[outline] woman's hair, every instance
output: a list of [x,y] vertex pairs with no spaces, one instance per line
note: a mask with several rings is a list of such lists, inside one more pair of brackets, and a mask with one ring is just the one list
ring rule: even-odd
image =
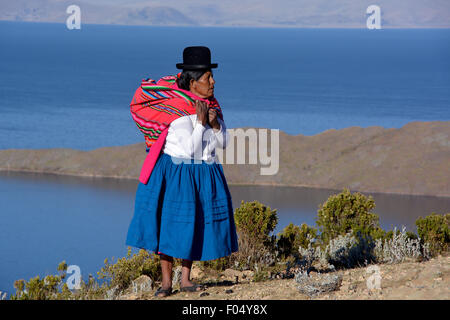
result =
[[191,79],[198,81],[201,76],[206,72],[211,71],[210,69],[190,70],[184,70],[184,68],[178,80],[177,78],[177,84],[179,88],[189,91],[190,89],[190,83]]

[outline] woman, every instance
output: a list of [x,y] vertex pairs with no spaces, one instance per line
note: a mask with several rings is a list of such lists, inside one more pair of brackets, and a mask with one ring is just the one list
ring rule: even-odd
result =
[[[221,109],[214,97],[214,80],[212,70],[218,64],[211,64],[210,50],[206,47],[186,47],[183,53],[183,64],[177,64],[177,68],[183,69],[170,86],[171,77],[164,77],[165,82],[158,81],[157,85],[163,83],[167,87],[159,86],[155,88],[171,89],[185,97],[158,104],[162,107],[170,107],[170,101],[188,115],[170,118],[166,136],[160,136],[150,151],[158,155],[150,174],[144,173],[145,162],[136,194],[135,211],[128,231],[126,244],[160,253],[162,274],[162,286],[156,291],[155,296],[169,296],[172,291],[172,274],[173,258],[182,258],[182,271],[180,291],[202,291],[202,286],[191,282],[190,273],[193,260],[212,260],[227,256],[238,249],[231,197],[221,164],[216,160],[215,147],[225,148],[228,142],[225,123],[222,119]],[[141,90],[135,94],[132,103],[144,95]],[[162,154],[154,147],[160,143]]]

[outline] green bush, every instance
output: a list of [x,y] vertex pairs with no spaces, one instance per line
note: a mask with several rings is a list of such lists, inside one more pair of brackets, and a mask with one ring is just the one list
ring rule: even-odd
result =
[[307,249],[312,239],[315,239],[317,236],[317,230],[303,223],[300,227],[291,223],[283,229],[281,233],[278,234],[277,247],[280,254],[284,259],[291,255],[297,256],[299,251],[299,247]]
[[374,240],[384,236],[384,232],[379,226],[379,216],[370,212],[375,206],[374,200],[371,196],[367,197],[357,192],[352,194],[346,187],[341,193],[329,197],[325,203],[319,206],[318,215],[316,222],[319,228],[322,245],[325,246],[332,240],[340,236],[344,236],[351,231],[356,238],[358,233],[365,238]]
[[272,265],[274,261],[275,241],[276,237],[272,233],[275,228],[278,221],[277,212],[257,201],[247,202],[242,201],[240,207],[235,210],[234,216],[238,237],[239,251],[232,254],[231,258],[229,261],[232,266],[242,269],[254,269],[255,264],[259,264],[261,268]]
[[127,256],[122,258],[118,259],[116,263],[112,264],[108,262],[108,259],[105,259],[105,265],[98,273],[99,279],[103,279],[107,281],[109,287],[117,287],[118,290],[124,290],[130,285],[132,281],[142,275],[147,275],[154,281],[161,281],[161,276],[160,259],[159,255],[149,253],[147,250],[142,249],[136,254],[131,255],[131,247],[128,248]]
[[16,294],[11,296],[11,300],[62,300],[91,299],[103,298],[106,288],[100,288],[91,275],[89,275],[89,280],[87,284],[82,280],[80,289],[72,291],[68,288],[67,284],[62,281],[66,278],[67,265],[64,260],[58,267],[59,275],[48,275],[42,279],[38,276],[32,278],[27,282],[22,279],[14,281],[14,286],[16,290]]
[[14,281],[14,286],[16,289],[16,295],[12,295],[11,300],[45,300],[54,299],[58,293],[58,289],[61,279],[59,276],[49,275],[42,279],[38,276],[32,278],[27,282],[22,279]]
[[230,260],[230,256],[226,256],[228,257],[223,257],[218,259],[206,261],[201,261],[201,265],[203,268],[207,268],[212,269],[218,271],[223,271],[228,268],[231,267]]
[[440,215],[433,212],[432,214],[424,218],[420,217],[416,220],[415,224],[416,224],[419,236],[424,243],[428,243],[430,245],[430,249],[433,255],[441,253],[448,250],[449,246],[450,238],[450,233],[449,229],[450,221],[450,212],[444,215]]
[[256,282],[260,282],[265,281],[269,279],[269,276],[268,271],[264,270],[258,270],[257,272],[256,270],[253,276],[253,281]]
[[270,243],[272,239],[268,236],[272,233],[276,226],[278,221],[277,210],[273,210],[269,207],[264,205],[257,201],[247,202],[242,201],[240,207],[236,209],[234,215],[236,226],[238,232],[247,234],[252,239],[260,243]]
[[10,297],[14,300],[52,300],[57,299],[74,300],[103,299],[107,298],[108,291],[114,288],[114,292],[119,293],[128,287],[132,281],[142,275],[148,275],[154,281],[161,281],[161,273],[158,255],[148,253],[146,250],[140,250],[138,254],[131,255],[131,248],[128,248],[128,252],[126,257],[120,259],[115,263],[110,263],[105,258],[105,266],[97,273],[100,279],[104,280],[101,285],[90,275],[87,284],[81,279],[81,288],[73,291],[69,290],[67,284],[62,281],[66,278],[67,265],[63,260],[58,267],[59,275],[48,275],[42,279],[39,276],[32,278],[27,282],[22,279],[15,281],[16,294]]

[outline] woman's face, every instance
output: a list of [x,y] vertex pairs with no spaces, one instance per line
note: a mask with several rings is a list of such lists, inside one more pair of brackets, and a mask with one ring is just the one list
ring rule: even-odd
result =
[[212,71],[207,71],[196,81],[192,79],[191,78],[190,85],[190,91],[198,96],[202,98],[209,98],[213,96],[214,94],[214,87],[215,81],[213,77]]

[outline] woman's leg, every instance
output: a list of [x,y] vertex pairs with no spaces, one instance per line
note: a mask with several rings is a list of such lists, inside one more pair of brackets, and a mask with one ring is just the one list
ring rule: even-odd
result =
[[[190,274],[192,265],[192,261],[183,259],[182,262],[182,271],[181,282],[180,287],[182,288],[186,287],[190,287],[194,285],[190,280]],[[198,286],[197,291],[199,291],[203,288],[199,287]]]
[[162,288],[164,289],[168,289],[172,287],[172,273],[173,261],[173,257],[169,256],[166,255],[161,253],[160,257],[162,273]]

